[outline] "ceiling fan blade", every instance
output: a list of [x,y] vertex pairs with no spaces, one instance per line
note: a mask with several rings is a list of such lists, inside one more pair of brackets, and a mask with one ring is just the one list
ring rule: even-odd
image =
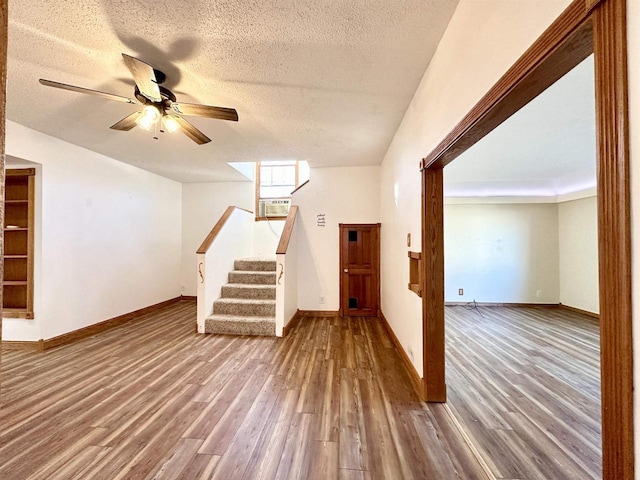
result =
[[236,109],[211,106],[195,104],[172,102],[170,108],[176,113],[183,115],[187,115],[211,118],[234,121],[238,121],[238,115]]
[[140,115],[141,111],[137,111],[129,115],[110,127],[111,129],[123,131],[128,131],[132,129],[132,128],[136,126],[136,118]]
[[129,69],[140,92],[140,93],[153,102],[161,102],[162,100],[155,73],[152,66],[138,59],[123,53],[122,55],[126,64]]
[[39,79],[39,82],[43,85],[61,89],[68,90],[80,93],[89,94],[99,96],[107,99],[112,100],[133,104],[139,103],[130,98],[84,88],[48,80],[43,79]]
[[189,137],[193,141],[200,145],[207,143],[211,141],[207,136],[186,120],[180,116],[174,115],[173,117],[179,124],[183,133]]

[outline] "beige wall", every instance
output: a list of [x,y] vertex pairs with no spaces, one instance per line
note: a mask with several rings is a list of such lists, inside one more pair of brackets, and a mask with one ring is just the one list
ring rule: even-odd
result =
[[560,303],[594,313],[599,313],[598,262],[597,197],[591,197],[583,199],[558,204],[559,233],[559,255]]
[[[559,303],[595,313],[599,313],[598,274],[597,197],[591,197],[557,203],[513,203],[505,202],[483,203],[484,199],[469,199],[445,204],[445,301],[450,302],[467,302],[473,300],[480,302],[531,303]],[[458,295],[458,288],[463,288],[465,295]]]
[[[558,208],[556,204],[459,204],[445,205],[444,214],[445,248],[445,302],[466,302],[470,301],[504,303],[558,303],[560,295],[559,283]],[[465,295],[457,294],[461,287]]]

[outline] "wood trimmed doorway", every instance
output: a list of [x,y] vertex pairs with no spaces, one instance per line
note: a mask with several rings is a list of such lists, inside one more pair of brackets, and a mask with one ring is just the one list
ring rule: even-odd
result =
[[[0,223],[4,226],[4,190],[5,168],[5,128],[6,106],[6,88],[7,66],[8,13],[8,0],[0,0],[0,185],[2,189],[0,197]],[[0,277],[3,277],[3,261],[0,256]],[[0,344],[2,340],[2,320],[0,317]],[[3,251],[4,240],[0,237],[0,252]],[[0,288],[0,306],[2,303],[2,292]]]
[[380,294],[380,223],[376,224],[339,224],[340,236],[340,316],[379,316]]
[[424,388],[427,401],[446,402],[444,327],[443,168],[588,56],[594,54],[595,71],[598,168],[598,219],[601,362],[603,479],[634,478],[632,319],[631,300],[631,254],[628,101],[626,31],[626,0],[574,0],[569,6],[435,149],[421,161],[423,189],[422,212],[424,274],[423,301]]

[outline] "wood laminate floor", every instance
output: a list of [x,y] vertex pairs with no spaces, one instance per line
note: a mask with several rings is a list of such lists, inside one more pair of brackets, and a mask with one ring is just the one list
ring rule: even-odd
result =
[[467,479],[484,478],[484,473],[459,434],[444,405],[421,405],[411,391],[400,359],[380,321],[374,319],[304,318],[285,339],[195,335],[195,303],[180,302],[110,331],[42,353],[3,352],[0,375],[0,478],[4,480],[47,479],[241,479]]
[[479,312],[458,306],[446,308],[447,367],[448,405],[495,477],[503,479],[578,479],[601,478],[601,431],[598,320],[565,309],[542,307],[479,307]]

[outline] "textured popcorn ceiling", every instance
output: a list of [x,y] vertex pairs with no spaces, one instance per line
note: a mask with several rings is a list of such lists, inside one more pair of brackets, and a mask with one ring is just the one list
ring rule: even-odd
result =
[[[209,0],[157,1],[144,0],[50,0],[39,2],[10,1],[7,118],[20,124],[182,182],[244,179],[227,162],[285,159],[308,160],[312,166],[379,165],[454,10],[457,0],[303,0],[293,1]],[[134,106],[39,85],[39,77],[126,96],[133,96],[133,82],[120,53],[136,56],[168,74],[166,84],[181,101],[237,108],[239,123],[189,117],[213,142],[200,147],[181,134],[165,134],[156,142],[150,133],[137,128],[129,132],[112,131],[108,127],[135,110]]]

